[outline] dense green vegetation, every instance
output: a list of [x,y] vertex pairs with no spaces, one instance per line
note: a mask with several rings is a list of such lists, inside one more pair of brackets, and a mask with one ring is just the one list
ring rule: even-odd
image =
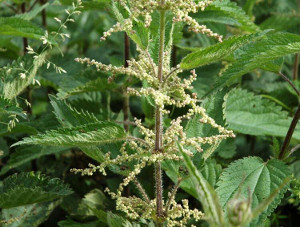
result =
[[298,0],[84,0],[0,0],[0,212],[0,226],[24,227],[45,226],[73,227],[163,226],[297,226],[299,217],[300,191],[300,128],[297,124],[300,117],[299,53],[300,49],[300,4]]

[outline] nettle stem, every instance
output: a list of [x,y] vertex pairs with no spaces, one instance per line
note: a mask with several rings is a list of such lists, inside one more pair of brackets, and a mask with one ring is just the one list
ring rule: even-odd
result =
[[[158,226],[163,226],[163,224],[160,219],[163,219],[164,214],[163,213],[163,198],[162,193],[163,195],[162,176],[161,164],[162,163],[159,162],[155,163],[155,173],[156,195],[156,213],[158,220]],[[161,10],[160,13],[160,35],[159,52],[158,75],[157,75],[161,85],[163,82],[163,75],[164,53],[165,31],[165,10]],[[155,141],[155,152],[163,152],[163,115],[161,110],[160,107],[156,106],[155,123],[156,140]],[[165,2],[164,0],[161,1],[161,6],[164,6]]]
[[279,159],[283,159],[286,158],[288,150],[288,147],[292,138],[294,132],[299,120],[300,116],[300,104],[299,104],[296,112],[294,116],[288,131],[287,133],[284,141],[279,155]]

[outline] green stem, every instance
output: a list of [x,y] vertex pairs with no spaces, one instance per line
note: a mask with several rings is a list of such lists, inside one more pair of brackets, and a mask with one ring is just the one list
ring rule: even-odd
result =
[[169,198],[166,204],[166,208],[165,213],[167,215],[171,205],[172,200],[174,199],[178,189],[182,180],[183,179],[179,178],[176,184],[177,185],[175,185],[170,197]]
[[[163,224],[161,220],[163,219],[163,198],[162,175],[161,164],[162,163],[159,162],[155,163],[155,173],[156,195],[156,213],[158,221],[157,225],[159,226],[163,226]],[[161,85],[163,82],[163,75],[164,53],[165,31],[165,11],[161,9],[160,14],[160,35],[159,52],[158,75],[157,75]],[[164,151],[163,150],[163,115],[160,109],[160,107],[156,106],[155,123],[156,138],[155,141],[155,152],[159,153]],[[164,6],[165,2],[164,0],[161,1],[161,6]]]

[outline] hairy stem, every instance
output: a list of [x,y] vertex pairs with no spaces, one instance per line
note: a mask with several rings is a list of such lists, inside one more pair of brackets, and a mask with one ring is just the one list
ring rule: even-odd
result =
[[285,81],[289,83],[289,84],[294,90],[297,94],[299,96],[300,96],[300,92],[295,86],[292,81],[290,81],[288,77],[286,77],[283,73],[279,72],[279,74]]
[[137,179],[136,177],[133,181],[137,188],[140,192],[144,200],[145,200],[149,205],[151,201],[150,200],[145,190],[141,184]]
[[[164,218],[163,217],[163,198],[162,175],[161,164],[162,163],[159,162],[155,163],[155,173],[156,195],[156,214],[158,219]],[[164,61],[163,63],[164,53],[165,31],[165,11],[161,9],[160,14],[160,35],[159,52],[158,75],[157,75],[159,80],[162,85],[163,82],[163,67]],[[163,136],[163,116],[160,107],[156,106],[155,121],[155,130],[156,134],[155,143],[155,152],[163,152],[163,142],[162,144]],[[164,0],[161,0],[161,6],[164,6],[165,2]],[[163,223],[157,222],[158,226],[163,226]]]
[[299,104],[296,112],[290,126],[288,131],[287,133],[284,141],[279,155],[279,159],[282,159],[286,157],[287,149],[289,145],[293,134],[297,124],[300,117],[300,104]]

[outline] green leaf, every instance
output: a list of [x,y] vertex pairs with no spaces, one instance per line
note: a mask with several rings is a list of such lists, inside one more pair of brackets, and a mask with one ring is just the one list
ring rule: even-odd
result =
[[31,22],[28,21],[20,18],[12,17],[0,17],[0,34],[4,35],[8,35],[17,36],[35,39],[39,40],[44,34],[44,30],[39,27]]
[[269,196],[269,197],[264,200],[254,209],[252,213],[253,219],[257,218],[260,214],[262,214],[273,201],[277,199],[276,198],[281,191],[288,187],[289,184],[292,178],[293,177],[287,177]]
[[0,96],[0,117],[1,119],[2,115],[16,115],[21,117],[25,119],[28,117],[24,114],[24,113],[22,108],[18,107],[13,101],[6,99],[2,96]]
[[[52,107],[53,106],[56,117],[62,126],[67,127],[71,127],[79,125],[83,125],[91,123],[97,123],[99,122],[96,117],[92,114],[90,114],[86,111],[81,110],[80,112],[65,102],[67,101],[60,100],[58,99],[54,96],[51,95],[49,96]],[[104,161],[104,155],[100,149],[96,146],[80,146],[80,148],[86,155],[99,162],[100,163]]]
[[[173,14],[168,12],[166,12],[165,19],[165,51],[167,51],[171,52],[172,50],[173,45],[174,41],[178,43],[181,39],[182,33],[182,26],[179,22],[179,24],[174,24],[172,18],[173,20]],[[149,43],[149,52],[154,62],[154,63],[158,64],[160,39],[160,15],[157,11],[153,16],[153,20],[150,27],[151,33],[151,38],[152,42]]]
[[25,173],[15,174],[10,176],[3,181],[3,185],[0,189],[0,208],[10,208],[24,205],[37,203],[49,201],[71,194],[72,190],[68,186],[63,184],[63,183],[60,179],[56,178],[51,179],[39,173]]
[[86,194],[83,199],[79,205],[78,212],[83,213],[87,216],[95,216],[99,219],[98,220],[106,224],[107,224],[107,215],[105,211],[109,202],[107,198],[103,192],[98,189],[95,189]]
[[[162,166],[165,171],[167,175],[175,184],[178,182],[178,178],[181,178],[182,180],[179,187],[194,197],[197,198],[197,190],[194,186],[193,184],[192,177],[188,175],[187,174],[185,170],[186,170],[184,164],[180,162],[170,161],[163,161]],[[205,162],[197,160],[193,161],[197,163],[197,167],[204,178],[212,187],[215,187],[215,185],[221,173],[222,169],[221,165],[217,164],[215,160],[211,159],[209,159],[205,161]]]
[[[223,115],[223,109],[224,97],[227,93],[227,89],[224,89],[211,95],[204,100],[201,105],[206,111],[209,116],[214,119],[216,123],[222,126],[225,126],[225,121]],[[197,114],[190,120],[188,122],[185,128],[186,133],[188,138],[201,136],[204,137],[218,135],[219,133],[217,129],[208,124],[204,124],[200,122],[201,116]],[[212,145],[206,144],[202,146],[204,151],[202,156],[205,160],[209,158],[214,152],[222,152],[225,157],[232,156],[235,152],[235,147],[233,139],[228,139],[216,142]],[[227,156],[224,152],[230,152]]]
[[13,152],[10,156],[10,158],[7,163],[3,166],[1,170],[0,175],[2,175],[6,173],[10,170],[14,168],[18,167],[32,160],[37,159],[43,156],[58,153],[64,150],[65,149],[59,148],[49,147],[29,146],[25,147],[17,148],[15,152]]
[[[276,72],[280,71],[281,65],[278,61],[278,59],[290,54],[292,54],[300,52],[300,36],[295,34],[278,32],[271,34],[267,35],[262,39],[250,44],[239,52],[239,56],[236,57],[236,61],[230,65],[227,69],[222,75],[216,82],[215,89],[219,89],[225,86],[233,83],[239,78],[247,73],[259,68],[265,68],[270,71]],[[276,61],[273,64],[272,61]],[[271,61],[272,67],[270,64]]]
[[86,155],[100,163],[102,163],[105,159],[104,160],[104,155],[101,149],[96,146],[81,146],[80,148]]
[[[140,48],[145,50],[147,48],[149,39],[149,29],[145,28],[145,26],[143,22],[138,20],[135,20],[133,25],[133,30],[135,30],[135,32],[130,31],[126,31],[128,35]],[[120,11],[118,7],[118,3],[117,5],[114,0],[112,2],[112,11],[113,11],[116,18],[121,25],[125,24],[124,23],[124,17]]]
[[300,23],[300,18],[289,15],[274,15],[269,17],[260,24],[260,27],[262,30],[267,29],[275,29],[279,31],[286,31],[290,28],[292,28],[296,26]]
[[[22,92],[27,86],[31,84],[38,70],[42,65],[43,64],[45,59],[48,52],[49,51],[44,51],[44,52],[40,54],[38,58],[34,59],[30,56],[26,56],[22,58],[18,59],[18,61],[12,62],[14,63],[8,67],[13,69],[12,70],[11,72],[8,72],[7,69],[1,69],[0,72],[0,78],[3,80],[0,80],[0,91],[4,98],[7,99],[12,99],[14,98]],[[20,78],[19,73],[21,72],[16,69],[20,68],[20,63],[23,63],[24,67],[28,72],[26,74],[26,78],[24,79]]]
[[108,80],[105,78],[99,78],[95,80],[92,80],[84,84],[74,88],[69,89],[65,91],[59,89],[59,92],[57,96],[61,99],[65,99],[71,96],[85,93],[98,91],[99,92],[103,92],[107,90],[112,90],[118,87],[118,85],[114,83],[108,83]]
[[182,69],[190,69],[209,64],[219,61],[234,53],[238,49],[247,44],[263,38],[268,31],[264,31],[259,33],[247,35],[231,37],[225,40],[221,43],[219,43],[194,51],[185,57],[182,61],[180,65]]
[[21,123],[17,123],[16,125],[12,130],[8,132],[7,127],[1,127],[0,130],[0,136],[10,135],[19,133],[28,134],[30,135],[38,133],[38,132],[35,127],[33,127],[27,122],[23,122]]
[[259,31],[259,29],[253,22],[241,7],[237,6],[237,4],[236,3],[229,0],[218,0],[216,1],[215,1],[209,6],[205,9],[205,12],[211,12],[209,11],[221,13],[225,16],[223,17],[229,18],[232,20],[234,20],[238,27],[243,30],[249,32],[255,32]]
[[108,212],[107,215],[107,222],[109,227],[132,227],[131,223],[127,220],[120,216],[112,213],[113,212]]
[[214,225],[219,226],[224,226],[224,215],[217,196],[216,192],[210,184],[205,180],[203,176],[197,169],[193,163],[188,155],[184,152],[179,144],[178,145],[179,149],[181,153],[184,158],[184,161],[189,173],[192,178],[193,185],[197,190],[197,196],[196,198],[202,203],[204,211],[208,218],[208,221],[213,227]]
[[[222,206],[224,209],[229,200],[233,198],[235,194],[241,186],[240,192],[243,197],[247,199],[250,188],[252,200],[252,208],[255,208],[275,191],[287,177],[291,175],[291,172],[287,166],[281,161],[274,159],[264,162],[260,157],[249,157],[235,161],[228,166],[223,172],[217,183],[217,191]],[[286,185],[262,214],[258,220],[262,222],[266,217],[270,215],[279,204],[283,196],[287,189]]]
[[[283,111],[281,107],[274,102],[263,98],[245,90],[239,89],[232,89],[227,95],[225,99],[224,106],[224,115],[229,128],[235,131],[240,133],[259,136],[263,135],[285,137],[292,119],[293,118],[289,117],[287,112]],[[300,128],[297,126],[293,136],[294,139],[300,140]]]
[[90,114],[86,111],[80,110],[82,111],[79,111],[72,107],[64,101],[59,99],[52,95],[49,96],[50,102],[54,109],[54,113],[56,117],[62,126],[66,127],[70,127],[78,125],[82,125],[91,123],[95,123],[99,122],[96,117],[92,114]]
[[2,210],[2,219],[6,221],[16,217],[16,221],[10,224],[4,226],[11,227],[37,227],[41,224],[46,220],[47,220],[50,215],[54,209],[60,202],[59,200],[55,202],[50,202],[35,204],[28,205],[5,209]]
[[48,131],[44,134],[41,134],[30,137],[24,138],[23,141],[16,142],[13,146],[21,145],[26,144],[46,145],[50,146],[73,147],[88,146],[105,144],[125,140],[126,138],[126,134],[123,128],[115,123],[102,121],[102,122],[94,123],[73,127],[62,129]]
[[253,8],[256,2],[258,2],[258,0],[247,0],[243,8],[249,17],[251,17],[254,15],[252,14]]

